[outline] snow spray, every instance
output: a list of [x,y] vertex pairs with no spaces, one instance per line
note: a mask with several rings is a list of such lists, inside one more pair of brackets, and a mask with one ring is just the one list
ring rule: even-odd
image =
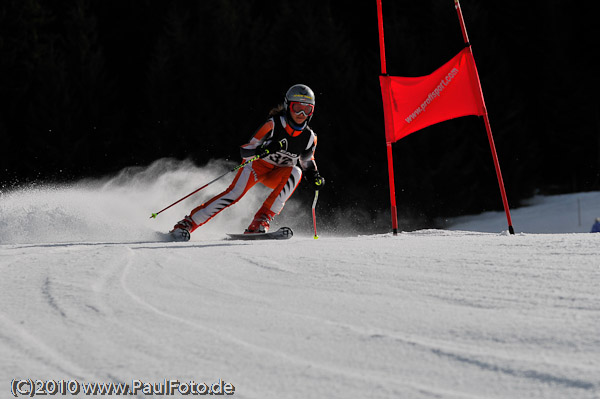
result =
[[[172,159],[160,159],[145,167],[127,167],[115,176],[101,179],[85,179],[69,184],[37,184],[0,192],[0,244],[17,244],[67,242],[136,242],[157,240],[158,232],[168,232],[175,223],[204,201],[221,192],[230,184],[230,179],[222,179],[197,196],[187,199],[163,214],[162,219],[150,220],[147,215],[158,206],[197,187],[199,183],[213,179],[233,167],[235,163],[222,160],[213,160],[201,167],[196,166],[190,161],[180,161]],[[243,231],[266,196],[260,186],[251,191],[234,206],[221,213],[195,233],[191,240],[225,235],[228,231]]]

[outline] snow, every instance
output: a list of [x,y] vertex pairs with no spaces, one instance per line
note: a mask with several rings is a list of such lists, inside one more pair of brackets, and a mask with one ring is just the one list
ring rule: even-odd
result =
[[[241,230],[262,200],[260,190],[223,212],[184,243],[159,242],[156,231],[165,231],[189,209],[229,184],[225,177],[206,192],[150,220],[149,215],[225,172],[232,165],[216,161],[200,169],[190,164],[164,160],[146,168],[130,170],[109,179],[4,191],[0,200],[0,376],[1,397],[8,397],[12,379],[71,380],[86,382],[160,383],[172,379],[211,384],[220,380],[234,385],[237,398],[600,398],[600,234],[585,233],[600,214],[600,192],[535,198],[531,205],[512,212],[516,235],[508,235],[503,212],[461,218],[452,230],[424,230],[391,234],[339,237],[323,226],[318,241],[302,229],[289,241],[252,242],[223,240],[225,231]],[[290,201],[284,212],[294,212],[312,205]],[[583,226],[577,226],[577,198]]]
[[[596,218],[600,218],[600,192],[586,192],[581,193],[546,196],[538,195],[527,201],[526,206],[517,209],[511,210],[511,215],[516,231],[532,233],[580,233],[589,232]],[[487,212],[480,215],[463,216],[450,220],[452,230],[470,230],[486,232],[497,232],[499,226],[507,226],[506,214],[502,212]]]

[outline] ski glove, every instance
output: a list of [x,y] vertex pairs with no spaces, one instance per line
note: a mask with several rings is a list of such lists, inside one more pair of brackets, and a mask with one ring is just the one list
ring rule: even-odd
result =
[[264,143],[258,148],[256,153],[258,154],[260,158],[262,158],[266,156],[274,153],[280,150],[281,150],[282,146],[281,142],[277,141],[272,141],[270,142],[266,142]]
[[325,179],[321,176],[317,170],[313,170],[315,171],[307,171],[306,173],[306,177],[307,181],[313,185],[315,190],[319,190],[321,188],[325,185]]

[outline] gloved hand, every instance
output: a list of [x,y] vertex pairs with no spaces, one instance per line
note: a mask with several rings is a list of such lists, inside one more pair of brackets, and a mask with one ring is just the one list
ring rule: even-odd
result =
[[256,154],[258,154],[261,158],[274,153],[280,150],[281,150],[282,146],[281,142],[277,141],[272,141],[270,142],[266,142],[261,145],[257,150]]
[[313,170],[315,171],[307,171],[306,173],[306,177],[307,181],[313,185],[315,190],[319,190],[321,188],[325,185],[325,179],[321,176],[317,170]]

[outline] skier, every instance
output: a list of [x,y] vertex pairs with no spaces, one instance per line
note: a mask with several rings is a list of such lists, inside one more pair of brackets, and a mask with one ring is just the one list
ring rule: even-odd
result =
[[221,211],[237,202],[258,182],[273,190],[264,202],[245,231],[245,234],[264,233],[269,230],[269,226],[275,215],[279,214],[299,183],[304,170],[306,179],[318,189],[325,184],[325,179],[320,176],[314,159],[317,137],[308,125],[314,112],[315,98],[313,91],[307,85],[295,84],[287,91],[283,103],[272,109],[269,114],[269,119],[258,129],[249,142],[240,147],[240,155],[245,161],[257,154],[260,158],[248,164],[239,170],[230,186],[223,192],[194,209],[173,227],[170,233],[175,241],[188,241],[192,232],[204,224]]

